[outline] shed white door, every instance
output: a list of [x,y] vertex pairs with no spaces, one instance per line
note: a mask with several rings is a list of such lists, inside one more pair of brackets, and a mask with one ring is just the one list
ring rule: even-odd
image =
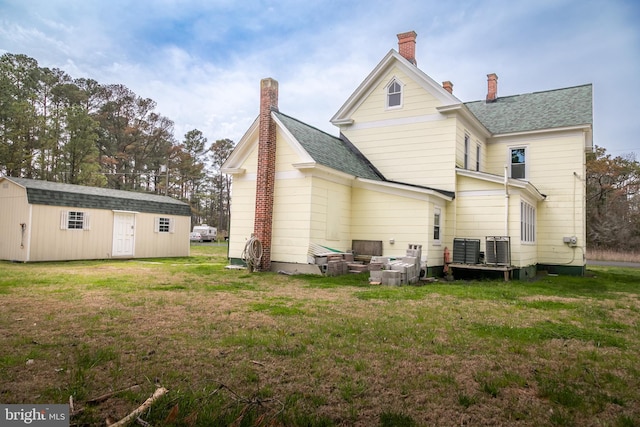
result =
[[134,256],[135,226],[135,214],[130,213],[114,212],[113,239],[112,256],[116,257],[127,256]]

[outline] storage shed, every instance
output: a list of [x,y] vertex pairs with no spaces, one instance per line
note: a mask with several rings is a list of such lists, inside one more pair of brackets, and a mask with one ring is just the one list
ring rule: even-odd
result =
[[83,186],[12,177],[0,177],[0,259],[23,262],[121,258],[175,257],[189,256],[190,244],[189,237],[191,212],[188,204],[165,196],[152,194]]

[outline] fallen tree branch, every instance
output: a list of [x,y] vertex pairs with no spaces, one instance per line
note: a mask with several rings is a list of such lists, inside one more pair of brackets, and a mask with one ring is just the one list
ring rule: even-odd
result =
[[128,415],[119,421],[111,425],[110,427],[122,427],[128,424],[132,420],[149,408],[155,401],[168,392],[167,388],[161,387],[154,392],[152,396],[147,399],[144,403]]
[[136,384],[130,387],[111,392],[104,394],[93,399],[87,401],[86,403],[89,404],[97,404],[107,400],[117,394],[127,391],[138,391],[140,390],[140,386]]

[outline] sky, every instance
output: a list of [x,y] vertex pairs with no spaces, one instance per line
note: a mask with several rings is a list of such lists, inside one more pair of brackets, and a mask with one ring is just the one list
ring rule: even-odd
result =
[[488,73],[498,74],[498,97],[593,83],[594,96],[594,143],[615,156],[640,155],[640,3],[636,0],[461,0],[453,2],[438,0],[309,0],[0,0],[0,53],[24,54],[38,61],[39,66],[61,69],[74,78],[91,78],[102,84],[123,84],[140,96],[157,102],[156,112],[174,121],[174,134],[179,142],[190,129],[201,130],[210,143],[226,137],[238,143],[258,114],[260,80],[269,76],[279,82],[279,111],[336,136],[339,130],[329,122],[331,118],[391,48],[397,50],[397,34],[413,30],[417,33],[416,56],[418,67],[437,82],[452,81],[455,96],[463,102],[485,99]]

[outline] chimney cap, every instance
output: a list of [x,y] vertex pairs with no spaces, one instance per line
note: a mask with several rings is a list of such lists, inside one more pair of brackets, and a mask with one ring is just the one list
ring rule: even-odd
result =
[[415,56],[415,51],[416,39],[417,35],[415,31],[408,31],[410,32],[401,33],[397,34],[398,42],[398,48],[399,54],[410,62],[414,65],[418,65]]

